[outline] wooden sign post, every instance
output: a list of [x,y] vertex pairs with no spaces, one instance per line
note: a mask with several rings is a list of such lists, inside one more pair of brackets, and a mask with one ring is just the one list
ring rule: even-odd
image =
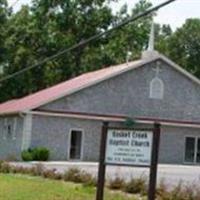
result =
[[100,156],[99,161],[98,178],[97,187],[96,200],[103,200],[104,189],[105,177],[105,171],[106,169],[105,164],[105,160],[106,144],[107,134],[108,126],[108,122],[104,122],[102,127],[102,131],[100,147]]
[[149,180],[149,187],[148,196],[148,200],[155,200],[156,192],[157,174],[157,170],[158,160],[159,152],[160,134],[160,124],[156,123],[155,122],[154,126],[153,143],[151,159],[150,175]]
[[98,180],[97,187],[96,200],[103,200],[104,188],[105,179],[106,165],[129,166],[146,167],[150,167],[149,187],[148,194],[148,200],[155,200],[157,172],[158,156],[159,152],[160,130],[160,125],[156,122],[153,129],[132,129],[124,128],[108,127],[108,122],[104,122],[102,128],[102,132],[100,148],[100,154],[98,174]]

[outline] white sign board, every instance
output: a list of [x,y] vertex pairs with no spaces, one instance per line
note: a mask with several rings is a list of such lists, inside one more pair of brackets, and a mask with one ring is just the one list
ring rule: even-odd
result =
[[106,152],[105,163],[108,164],[132,165],[145,166],[150,166],[151,160],[152,141],[153,137],[153,132],[149,130],[137,130],[129,129],[131,130],[121,129],[108,129],[107,136]]

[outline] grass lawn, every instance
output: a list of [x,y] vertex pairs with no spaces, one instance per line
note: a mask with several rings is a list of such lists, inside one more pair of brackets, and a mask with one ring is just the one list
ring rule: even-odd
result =
[[[82,185],[70,183],[62,181],[56,181],[45,179],[39,177],[35,177],[23,175],[5,174],[0,174],[0,200],[95,200],[95,192],[96,192],[95,188],[82,186]],[[106,190],[105,193],[105,200],[136,200],[136,198],[120,193]]]

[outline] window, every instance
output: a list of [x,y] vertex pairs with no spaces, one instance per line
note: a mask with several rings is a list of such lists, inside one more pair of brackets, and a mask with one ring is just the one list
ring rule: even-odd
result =
[[6,118],[4,119],[4,123],[3,138],[4,140],[9,139],[16,139],[16,131],[17,119],[15,118]]
[[186,163],[189,163],[200,164],[200,138],[196,137],[186,137],[185,140],[185,157],[184,159]]
[[155,99],[163,99],[164,91],[164,85],[162,80],[157,77],[156,77],[151,81],[150,86],[150,98]]

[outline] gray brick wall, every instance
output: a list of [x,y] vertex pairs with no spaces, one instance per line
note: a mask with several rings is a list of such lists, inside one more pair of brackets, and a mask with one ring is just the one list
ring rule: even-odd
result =
[[98,159],[99,151],[99,145],[101,129],[101,122],[85,120],[78,120],[59,117],[33,116],[32,139],[31,143],[31,147],[40,146],[44,146],[50,149],[51,160],[68,160],[69,138],[70,133],[71,129],[81,129],[84,131],[83,155],[83,160],[91,160],[95,161]]
[[149,99],[149,88],[150,82],[155,76],[155,71],[152,69],[156,66],[154,62],[146,66],[144,66],[134,70],[91,87],[78,92],[68,97],[63,98],[48,104],[40,108],[71,111],[100,113],[115,114],[127,114],[131,116],[140,116],[185,120],[200,120],[200,106],[199,102],[200,96],[200,86],[195,83],[174,69],[163,62],[162,62],[161,66],[162,72],[158,75],[164,82],[164,100]]
[[200,130],[197,128],[190,128],[172,127],[163,127],[161,133],[160,153],[160,161],[161,163],[178,164],[184,164],[184,160],[185,144],[185,137],[188,136],[196,136],[200,137]]
[[16,118],[16,128],[15,137],[17,138],[9,137],[4,138],[4,119],[6,118],[1,117],[0,120],[0,159],[15,159],[20,160],[21,158],[21,144],[22,138],[23,124],[23,120],[21,117],[17,116],[8,116],[10,117],[6,117],[8,121],[14,121],[14,118]]
[[[102,122],[87,120],[81,120],[71,119],[60,117],[52,117],[38,116],[34,116],[33,121],[32,146],[45,146],[50,149],[51,153],[51,160],[68,160],[69,136],[70,130],[74,128],[82,129],[84,131],[83,154],[83,161],[97,161],[99,156],[100,137],[101,133],[101,128]],[[160,146],[159,161],[160,163],[179,164],[183,164],[184,158],[184,154],[185,146],[184,148],[185,140],[185,136],[199,136],[199,129],[193,128],[187,128],[175,127],[163,126],[161,129],[161,137]],[[144,125],[141,124],[134,127],[138,128],[149,128],[153,126],[149,125]],[[109,125],[112,126],[124,126],[123,124],[115,123]]]

